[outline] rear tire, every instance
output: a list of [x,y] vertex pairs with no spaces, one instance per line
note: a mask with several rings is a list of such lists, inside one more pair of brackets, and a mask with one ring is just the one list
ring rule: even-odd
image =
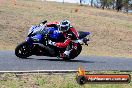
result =
[[78,43],[77,50],[70,51],[72,52],[70,53],[69,57],[64,57],[63,60],[69,60],[73,59],[79,55],[81,52],[82,48],[83,47],[79,44]]
[[31,51],[29,46],[25,40],[24,42],[23,42],[16,47],[15,51],[15,55],[20,58],[26,58],[30,56],[31,56]]

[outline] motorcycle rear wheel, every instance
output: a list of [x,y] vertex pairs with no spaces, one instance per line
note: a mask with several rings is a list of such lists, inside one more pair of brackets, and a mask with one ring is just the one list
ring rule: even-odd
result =
[[77,50],[73,50],[69,56],[70,57],[63,57],[63,60],[69,60],[73,59],[78,56],[81,52],[82,50],[82,46],[79,44],[78,43]]

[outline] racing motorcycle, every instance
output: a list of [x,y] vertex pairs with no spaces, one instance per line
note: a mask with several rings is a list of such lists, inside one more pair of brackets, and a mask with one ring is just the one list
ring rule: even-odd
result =
[[[37,32],[35,31],[39,29],[39,30],[41,29],[40,26],[32,26],[29,30],[28,36],[27,37],[24,42],[23,42],[18,45],[17,46],[15,49],[15,55],[20,58],[26,58],[33,55],[40,56],[45,56],[56,57],[61,58],[60,55],[60,54],[64,52],[66,48],[57,48],[53,46],[51,46],[48,44],[49,38],[50,37],[55,38],[53,37],[57,37],[54,35],[50,36],[47,32],[42,35],[43,34],[36,33],[38,34],[34,33]],[[78,56],[81,52],[82,48],[82,45],[88,45],[89,37],[90,33],[88,32],[78,31],[79,35],[79,39],[75,40],[71,40],[71,41],[70,45],[74,48],[73,49],[70,54],[69,57],[64,57],[63,60],[68,60],[73,59]],[[54,56],[53,53],[51,55],[51,51],[54,52]],[[48,51],[48,50],[52,48],[52,50]],[[77,44],[76,45],[76,46],[73,45]]]

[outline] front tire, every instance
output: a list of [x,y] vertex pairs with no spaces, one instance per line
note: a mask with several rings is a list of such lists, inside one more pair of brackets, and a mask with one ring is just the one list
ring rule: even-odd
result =
[[15,55],[20,58],[26,58],[30,56],[31,56],[31,51],[29,46],[25,40],[24,42],[23,42],[16,47],[15,51]]

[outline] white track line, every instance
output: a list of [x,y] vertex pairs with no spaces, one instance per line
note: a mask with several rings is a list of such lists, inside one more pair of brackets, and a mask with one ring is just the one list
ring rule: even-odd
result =
[[76,73],[78,71],[76,70],[31,70],[27,71],[0,71],[0,73]]
[[[79,71],[77,70],[30,70],[26,71],[0,71],[0,73],[75,73]],[[126,72],[132,72],[132,71],[126,70],[111,70],[109,71],[113,71]],[[90,71],[86,70],[85,72],[94,71],[106,71],[104,70],[88,70]]]

